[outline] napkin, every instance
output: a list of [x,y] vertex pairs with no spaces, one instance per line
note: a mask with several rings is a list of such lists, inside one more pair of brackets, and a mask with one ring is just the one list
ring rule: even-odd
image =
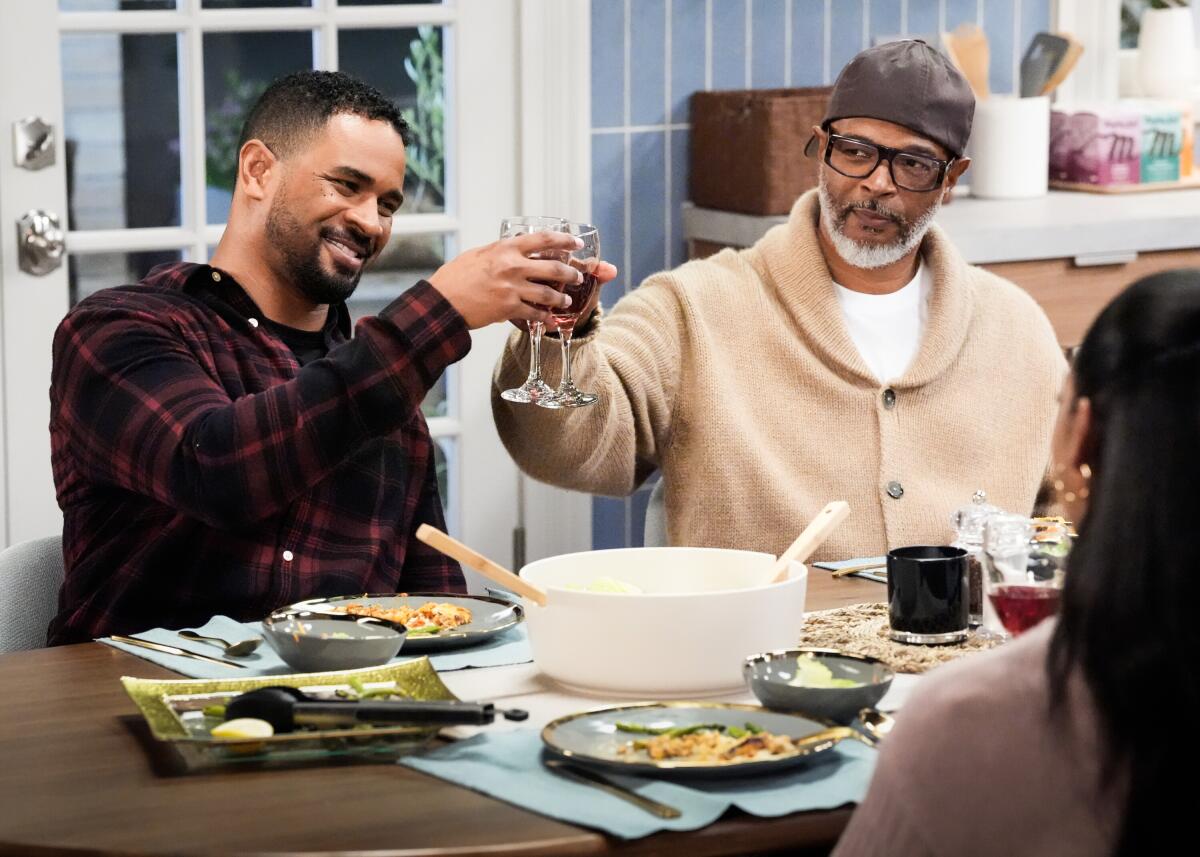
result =
[[[811,564],[815,567],[830,571],[836,571],[843,568],[870,564],[875,565],[886,566],[886,556],[856,558],[832,562],[815,562]],[[886,567],[866,571],[854,572],[846,576],[853,577],[858,577],[882,583],[887,583]]]
[[844,741],[806,764],[777,773],[731,779],[689,780],[685,783],[604,773],[609,778],[644,795],[679,809],[683,815],[676,819],[661,819],[599,789],[556,775],[542,765],[543,747],[538,730],[522,730],[482,734],[422,755],[402,758],[400,764],[518,806],[568,823],[590,827],[630,840],[664,830],[695,830],[711,824],[732,806],[759,817],[775,817],[801,811],[828,809],[859,802],[865,795],[875,764],[876,751],[856,741]]
[[[226,659],[245,665],[244,669],[168,654],[117,642],[105,637],[98,641],[193,678],[243,678],[256,676],[293,674],[297,671],[283,662],[265,640],[254,653],[246,657]],[[526,629],[523,623],[496,635],[486,642],[465,648],[427,653],[435,670],[443,671],[526,663],[532,660]],[[244,623],[219,614],[195,630],[202,634],[221,638],[232,642],[263,634],[259,622]],[[217,645],[181,638],[172,629],[155,628],[132,635],[150,641],[173,646],[213,657],[223,658],[222,649]],[[388,663],[401,663],[422,656],[402,649],[398,656]]]

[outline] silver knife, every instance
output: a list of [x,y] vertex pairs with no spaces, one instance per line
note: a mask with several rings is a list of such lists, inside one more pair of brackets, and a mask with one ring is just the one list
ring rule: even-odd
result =
[[125,644],[144,648],[168,654],[196,659],[207,662],[238,668],[246,668],[245,665],[213,656],[197,653],[174,646],[159,643],[128,636],[116,635],[111,635],[110,639]]
[[660,818],[667,819],[679,818],[682,814],[679,809],[659,802],[630,790],[589,769],[575,766],[561,760],[549,759],[543,761],[546,767],[557,774],[584,784],[599,788],[640,808]]

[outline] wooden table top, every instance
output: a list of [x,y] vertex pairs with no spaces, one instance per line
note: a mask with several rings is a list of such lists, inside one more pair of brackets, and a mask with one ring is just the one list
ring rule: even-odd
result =
[[[713,855],[829,847],[845,826],[851,810],[800,813],[776,819],[759,819],[734,811],[713,826],[691,833],[662,833],[628,843],[529,812],[394,764],[325,765],[285,770],[200,773],[168,778],[155,774],[143,743],[130,727],[141,719],[117,679],[123,675],[171,679],[176,674],[107,646],[93,643],[0,656],[0,816],[0,854],[320,854],[423,855],[579,855],[599,853]],[[810,582],[809,610],[883,599],[882,586],[863,580],[833,580],[820,571]]]

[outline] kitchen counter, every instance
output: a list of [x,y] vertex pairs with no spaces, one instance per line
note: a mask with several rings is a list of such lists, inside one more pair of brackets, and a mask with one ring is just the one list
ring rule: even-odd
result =
[[[1159,192],[1112,194],[1053,191],[1042,197],[1017,200],[991,200],[959,195],[938,214],[937,221],[969,263],[984,264],[1070,257],[1082,266],[1129,262],[1136,253],[1200,248],[1200,188]],[[758,216],[699,208],[684,202],[683,211],[684,236],[689,240],[721,245],[750,246],[771,227],[786,220],[786,216]]]

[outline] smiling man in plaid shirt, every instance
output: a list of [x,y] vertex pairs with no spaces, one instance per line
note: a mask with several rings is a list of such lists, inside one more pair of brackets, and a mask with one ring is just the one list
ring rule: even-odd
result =
[[252,620],[295,600],[346,593],[465,589],[460,567],[413,538],[419,523],[444,527],[430,436],[419,405],[442,372],[469,351],[469,329],[508,319],[546,319],[532,304],[567,305],[565,295],[529,280],[570,282],[579,275],[563,263],[528,259],[536,250],[577,246],[566,233],[542,233],[502,241],[462,254],[401,295],[378,315],[361,320],[352,339],[345,301],[389,239],[393,216],[401,204],[408,128],[393,104],[371,88],[341,73],[303,72],[276,81],[252,109],[243,132],[229,225],[209,265],[177,264],[158,267],[138,284],[104,290],[79,303],[62,322],[54,339],[51,434],[54,475],[64,518],[65,580],[48,636],[51,645],[83,641],[102,635],[200,624],[216,613]]

